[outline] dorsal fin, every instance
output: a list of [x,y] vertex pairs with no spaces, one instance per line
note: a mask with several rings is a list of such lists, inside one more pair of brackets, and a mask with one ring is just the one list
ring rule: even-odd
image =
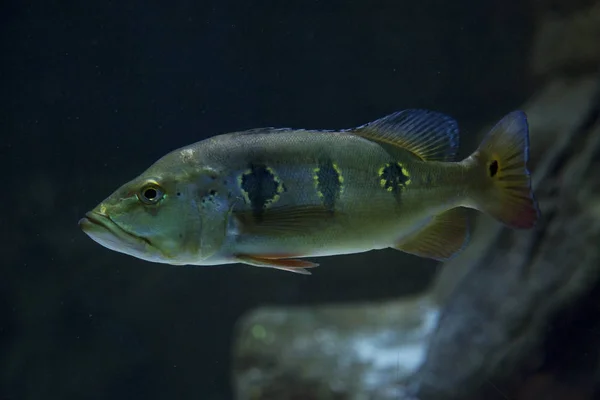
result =
[[403,148],[413,153],[425,161],[454,161],[459,147],[459,131],[457,122],[451,117],[439,112],[421,109],[410,109],[400,111],[351,130],[349,132],[375,142]]
[[309,134],[314,133],[316,134],[321,133],[325,133],[334,132],[334,130],[330,130],[322,129],[324,130],[306,129],[299,129],[287,127],[279,127],[281,128],[273,127],[263,127],[259,128],[254,128],[242,131],[237,131],[228,134],[239,136],[266,134],[280,134],[292,132],[297,133],[304,133]]

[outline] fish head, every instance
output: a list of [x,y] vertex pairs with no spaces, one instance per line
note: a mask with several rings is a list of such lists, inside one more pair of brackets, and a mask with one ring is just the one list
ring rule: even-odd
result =
[[207,257],[206,250],[214,253],[216,245],[208,249],[202,249],[202,220],[198,186],[203,180],[178,171],[157,171],[157,168],[151,168],[140,176],[122,186],[82,218],[78,223],[83,231],[96,242],[109,249],[148,261],[177,265],[198,264],[197,261]]

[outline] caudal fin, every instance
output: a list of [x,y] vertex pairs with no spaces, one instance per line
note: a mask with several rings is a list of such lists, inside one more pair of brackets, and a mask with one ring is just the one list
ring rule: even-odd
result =
[[521,111],[514,111],[507,115],[496,124],[484,139],[477,150],[470,158],[474,165],[474,200],[478,209],[491,215],[509,227],[525,229],[532,228],[535,224],[539,217],[539,208],[531,188],[531,178],[527,166],[529,155],[529,136],[527,118],[525,113]]

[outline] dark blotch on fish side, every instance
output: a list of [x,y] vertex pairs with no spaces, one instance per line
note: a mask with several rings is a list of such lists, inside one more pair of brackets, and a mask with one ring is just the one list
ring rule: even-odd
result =
[[498,167],[498,162],[497,160],[493,160],[490,165],[489,168],[490,177],[495,177],[498,171],[499,165]]
[[409,177],[405,175],[402,169],[402,166],[396,162],[392,162],[387,164],[383,169],[380,178],[385,181],[383,184],[383,188],[389,191],[396,197],[399,202],[400,196],[401,189],[405,187],[407,182],[409,181]]
[[332,213],[335,211],[335,204],[341,192],[342,186],[342,178],[339,171],[335,167],[333,163],[330,159],[322,160],[318,165],[318,169],[316,172],[316,187],[325,208]]
[[246,194],[250,201],[253,214],[257,220],[261,219],[265,209],[270,202],[274,200],[279,193],[279,188],[280,184],[276,176],[264,165],[259,165],[251,164],[249,170],[241,176],[241,188]]

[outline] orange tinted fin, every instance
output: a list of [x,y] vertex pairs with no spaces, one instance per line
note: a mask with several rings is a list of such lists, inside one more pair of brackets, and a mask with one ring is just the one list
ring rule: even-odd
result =
[[538,205],[531,188],[531,178],[527,166],[529,155],[529,138],[527,118],[523,111],[514,111],[499,121],[486,136],[476,152],[471,156],[469,161],[476,168],[474,181],[475,189],[473,194],[476,206],[479,210],[488,213],[504,224],[512,228],[533,228],[540,215]]
[[459,147],[459,131],[457,122],[452,118],[442,113],[421,109],[407,109],[387,116],[357,128],[348,131],[353,134],[384,145],[387,149],[391,147],[401,148],[410,151],[423,160],[432,161],[454,161]]
[[258,214],[251,210],[234,212],[234,215],[240,224],[240,228],[243,233],[270,236],[292,233],[296,234],[300,232],[307,233],[321,230],[329,221],[334,215],[333,213],[322,206],[311,206],[290,206],[269,208]]
[[405,239],[398,245],[395,248],[402,251],[422,257],[432,258],[441,261],[446,261],[462,250],[468,243],[470,236],[468,218],[466,209],[459,207],[445,212],[436,216],[423,228],[412,235]]
[[304,268],[316,268],[319,264],[304,260],[284,258],[279,258],[272,256],[242,255],[240,254],[235,256],[239,262],[253,266],[273,268],[286,271],[307,275],[311,275],[312,274]]

